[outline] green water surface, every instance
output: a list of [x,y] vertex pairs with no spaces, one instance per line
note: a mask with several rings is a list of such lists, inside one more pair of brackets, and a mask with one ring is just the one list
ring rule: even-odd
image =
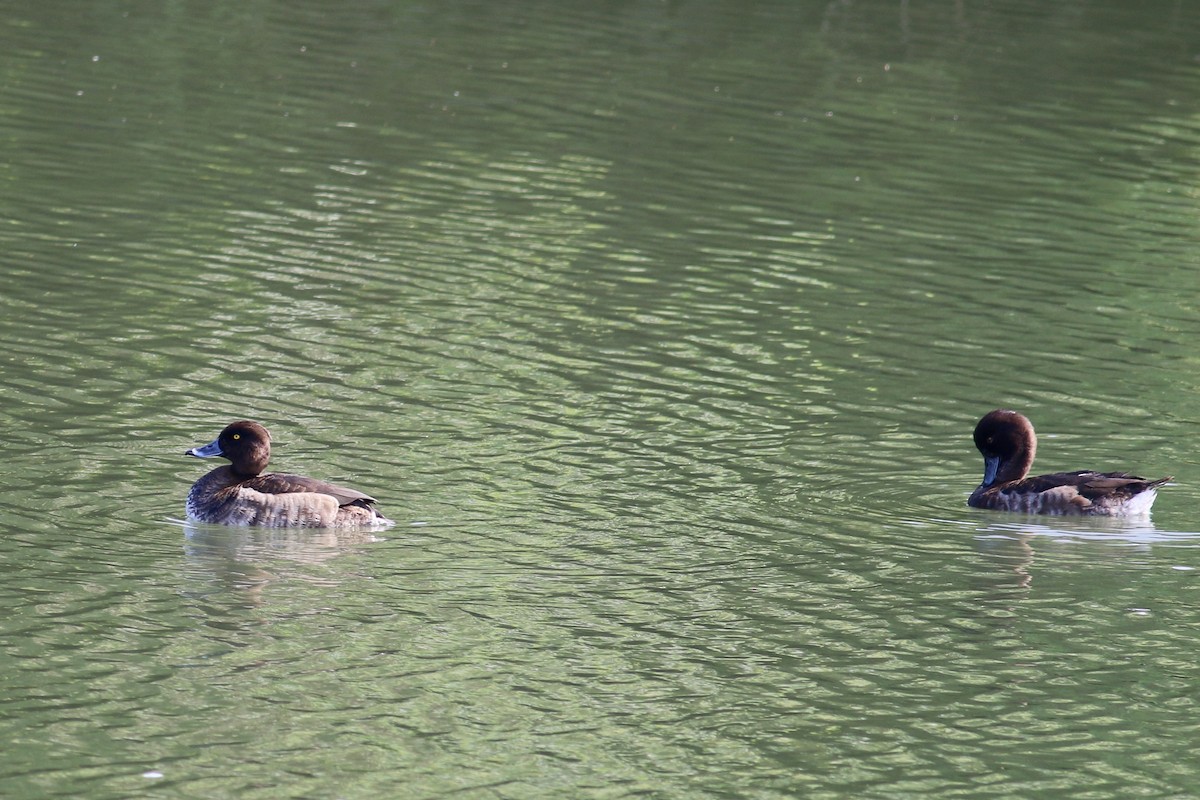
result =
[[[1196,454],[1200,325],[1200,10],[1178,3],[1068,2],[224,2],[11,4],[0,12],[0,788],[3,798],[1086,798],[1090,800],[1199,796],[1200,458]],[[398,525],[384,533],[238,530],[183,523],[184,495],[209,465],[182,456],[242,416],[272,429],[275,468],[338,481],[371,493]],[[1038,467],[1172,474],[1151,519],[1105,522],[995,515],[964,506],[983,469],[969,435],[980,415],[1001,405],[1028,413],[1041,433]]]

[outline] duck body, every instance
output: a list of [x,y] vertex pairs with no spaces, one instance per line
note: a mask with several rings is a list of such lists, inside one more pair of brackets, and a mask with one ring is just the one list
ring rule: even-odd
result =
[[1173,479],[1169,477],[1150,480],[1124,472],[1099,472],[1084,470],[1027,477],[1036,452],[1036,436],[1032,425],[1026,417],[1014,411],[998,409],[984,416],[974,430],[974,441],[985,460],[984,480],[969,496],[968,505],[978,508],[1037,514],[1112,516],[1140,516],[1148,513],[1156,498],[1158,488]]
[[232,463],[212,470],[193,485],[186,500],[187,516],[200,522],[237,526],[287,527],[381,527],[393,524],[373,506],[377,501],[365,493],[312,478],[284,473],[263,473],[270,457],[270,435],[264,427],[252,421],[242,420],[226,427],[213,443],[185,451],[186,455],[204,458],[220,456],[229,459]]

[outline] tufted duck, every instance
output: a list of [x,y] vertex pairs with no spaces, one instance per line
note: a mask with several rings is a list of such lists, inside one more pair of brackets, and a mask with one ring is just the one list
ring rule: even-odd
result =
[[262,474],[269,461],[271,437],[266,428],[254,421],[242,420],[228,425],[214,442],[187,450],[184,454],[202,458],[221,456],[230,460],[231,464],[214,469],[195,483],[188,494],[186,508],[188,516],[201,522],[229,525],[277,527],[382,527],[393,523],[374,508],[375,499],[361,492],[308,477],[282,473]]
[[981,419],[974,431],[974,442],[986,461],[983,482],[969,495],[968,504],[973,507],[1016,512],[1068,515],[1135,516],[1148,513],[1156,497],[1157,489],[1173,478],[1149,480],[1122,472],[1102,473],[1090,471],[1077,471],[1026,477],[1034,459],[1037,440],[1032,425],[1026,417],[1014,411],[1001,409],[990,412]]

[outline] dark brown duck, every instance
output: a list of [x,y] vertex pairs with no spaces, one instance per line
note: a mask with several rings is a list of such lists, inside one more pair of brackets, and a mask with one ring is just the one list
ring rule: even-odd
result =
[[254,421],[242,420],[228,425],[212,443],[187,450],[184,454],[202,458],[217,457],[228,458],[231,464],[214,469],[194,484],[187,497],[186,510],[189,517],[201,522],[240,526],[289,527],[379,527],[393,524],[374,507],[375,499],[359,491],[312,478],[284,473],[264,473],[270,458],[271,437],[266,428]]
[[969,496],[968,505],[979,508],[1039,514],[1115,516],[1135,516],[1147,514],[1156,498],[1158,488],[1173,478],[1149,480],[1123,472],[1103,473],[1083,470],[1027,477],[1036,453],[1036,436],[1032,425],[1026,417],[1014,411],[999,409],[986,414],[975,427],[974,443],[984,457],[985,467],[983,481]]

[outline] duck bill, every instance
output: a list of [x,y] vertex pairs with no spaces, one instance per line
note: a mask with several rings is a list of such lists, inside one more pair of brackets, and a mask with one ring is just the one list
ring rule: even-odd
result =
[[202,446],[189,449],[185,451],[185,455],[201,458],[219,457],[224,455],[219,444],[219,439]]
[[992,456],[990,457],[985,457],[985,470],[982,485],[987,486],[991,485],[996,479],[1000,461],[999,457]]

